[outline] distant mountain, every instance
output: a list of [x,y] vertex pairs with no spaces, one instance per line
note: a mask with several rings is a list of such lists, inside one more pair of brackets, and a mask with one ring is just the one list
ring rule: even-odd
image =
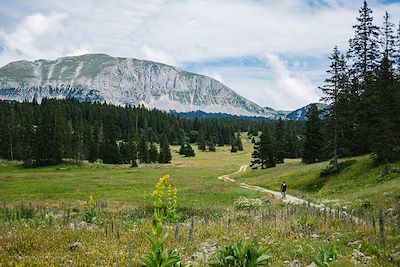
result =
[[192,119],[197,118],[201,119],[230,118],[246,119],[251,120],[275,120],[275,118],[271,118],[256,116],[249,116],[235,115],[224,113],[208,113],[203,111],[197,110],[199,111],[181,112],[177,112],[172,110],[171,112],[170,110],[170,114],[175,116],[179,116],[182,118]]
[[218,81],[206,76],[180,70],[174,67],[155,62],[130,58],[117,58],[102,54],[89,54],[80,56],[59,58],[53,61],[49,60],[23,61],[13,62],[0,69],[0,100],[32,101],[35,97],[39,102],[44,98],[73,98],[84,101],[99,101],[119,105],[144,105],[151,108],[156,108],[167,111],[174,110],[179,112],[202,111],[208,113],[222,113],[243,116],[256,116],[274,119],[282,117],[287,114],[268,108],[263,108],[241,96],[225,85]]
[[[312,104],[310,104],[308,105],[291,112],[286,115],[286,119],[291,120],[304,120],[306,119],[306,115]],[[315,103],[320,111],[322,111],[322,115],[323,113],[323,112],[328,106],[327,104],[321,103]]]

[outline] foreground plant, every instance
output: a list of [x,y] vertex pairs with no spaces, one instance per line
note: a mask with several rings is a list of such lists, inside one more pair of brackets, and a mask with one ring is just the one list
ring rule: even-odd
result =
[[259,209],[263,204],[262,200],[258,198],[252,199],[241,196],[236,200],[234,201],[234,205],[235,209],[240,210],[247,210],[247,211]]
[[84,209],[83,220],[88,223],[94,223],[96,219],[97,214],[96,213],[96,207],[94,201],[94,199],[92,195],[90,195],[88,201],[84,203]]
[[338,250],[334,247],[330,247],[330,248],[326,250],[324,249],[320,249],[318,254],[313,259],[314,263],[319,267],[328,267],[330,264],[331,263],[336,260],[340,257],[340,254]]
[[213,267],[218,267],[222,266],[226,267],[230,266],[239,267],[246,267],[265,266],[268,262],[268,261],[272,256],[267,253],[265,249],[261,248],[257,241],[253,240],[252,242],[247,244],[242,241],[238,241],[236,244],[223,246],[218,249],[216,256],[210,263],[209,265]]
[[[168,238],[168,233],[164,233],[163,225],[163,221],[173,218],[176,218],[176,189],[172,189],[172,187],[168,185],[168,192],[167,205],[165,205],[165,193],[169,177],[167,174],[159,179],[155,186],[153,193],[154,214],[152,220],[152,230],[151,234],[147,233],[146,234],[147,239],[151,242],[151,252],[141,257],[143,264],[142,266],[155,267],[165,267],[186,266],[190,266],[182,263],[181,254],[176,250],[168,251],[164,245]],[[165,216],[165,211],[167,211],[167,216]]]

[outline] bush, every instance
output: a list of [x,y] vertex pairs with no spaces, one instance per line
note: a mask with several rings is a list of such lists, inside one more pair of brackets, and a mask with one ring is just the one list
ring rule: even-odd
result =
[[241,196],[234,202],[234,207],[239,210],[252,210],[257,209],[261,207],[263,203],[261,199],[258,198],[254,199],[249,199],[245,197]]

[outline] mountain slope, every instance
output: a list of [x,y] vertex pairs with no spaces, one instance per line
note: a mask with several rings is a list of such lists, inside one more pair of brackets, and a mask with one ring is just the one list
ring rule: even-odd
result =
[[222,83],[209,77],[183,71],[171,66],[154,62],[129,58],[116,58],[102,54],[89,54],[80,56],[60,58],[54,61],[44,60],[14,62],[0,68],[0,99],[6,100],[29,101],[35,98],[39,101],[43,98],[74,98],[84,101],[103,101],[117,105],[137,105],[142,104],[148,107],[183,112],[200,110],[211,113],[224,113],[249,116],[259,116],[271,118],[277,118],[283,115],[270,108],[263,108],[239,95]]
[[[306,115],[312,104],[308,104],[310,105],[305,106],[293,111],[286,115],[286,119],[291,120],[304,120],[306,119]],[[322,112],[322,114],[323,114],[328,105],[323,103],[315,103],[317,106],[318,110]]]

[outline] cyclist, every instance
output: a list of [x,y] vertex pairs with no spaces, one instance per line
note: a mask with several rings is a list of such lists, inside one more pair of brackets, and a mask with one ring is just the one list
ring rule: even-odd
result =
[[286,192],[287,186],[285,182],[286,181],[284,181],[281,186],[282,198],[285,199],[286,199]]

